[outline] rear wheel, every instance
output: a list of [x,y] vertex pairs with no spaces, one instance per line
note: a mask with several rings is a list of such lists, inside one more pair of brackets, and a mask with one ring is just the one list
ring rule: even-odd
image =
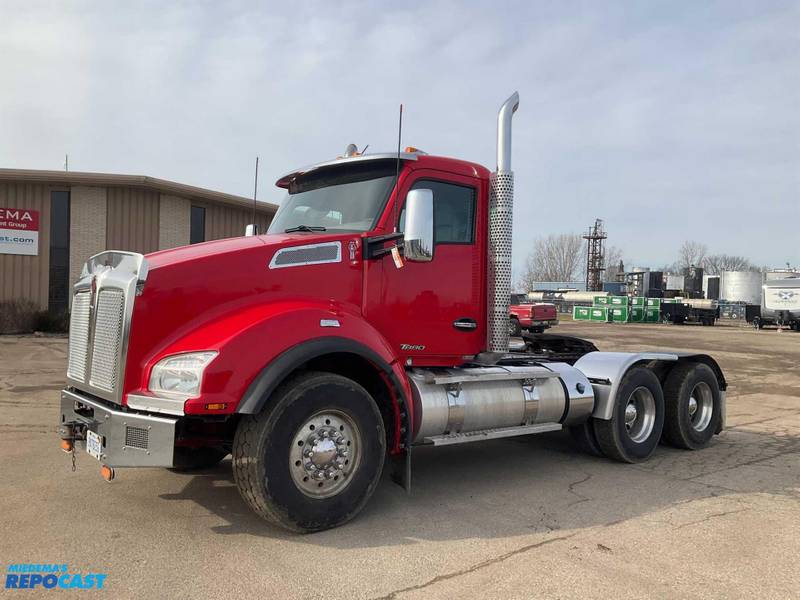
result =
[[511,317],[509,320],[508,330],[509,328],[509,335],[513,337],[517,337],[521,335],[522,329],[518,319]]
[[634,367],[627,372],[620,384],[614,402],[611,420],[595,420],[594,429],[600,449],[607,456],[619,461],[632,463],[644,461],[653,453],[661,437],[664,421],[664,396],[659,380],[653,372],[643,367]]
[[309,372],[294,378],[281,386],[270,400],[270,405],[262,413],[242,418],[235,436],[233,454],[234,477],[241,495],[257,514],[277,525],[296,532],[314,532],[341,525],[356,515],[368,501],[377,486],[383,466],[386,440],[383,422],[377,406],[366,390],[354,381],[332,373]]
[[676,366],[667,377],[664,388],[665,410],[664,439],[673,446],[686,449],[699,449],[706,446],[718,428],[721,412],[719,384],[713,371],[707,365],[698,363],[688,363]]
[[569,433],[580,450],[587,454],[597,457],[604,457],[603,452],[598,442],[594,429],[594,419],[590,418],[585,423],[576,426],[572,426],[568,428]]

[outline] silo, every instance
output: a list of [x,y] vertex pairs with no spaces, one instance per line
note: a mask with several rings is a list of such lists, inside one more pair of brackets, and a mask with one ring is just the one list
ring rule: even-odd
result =
[[745,302],[751,304],[760,304],[761,298],[761,288],[763,281],[763,276],[761,272],[751,271],[724,271],[720,278],[720,292],[719,297],[729,302]]

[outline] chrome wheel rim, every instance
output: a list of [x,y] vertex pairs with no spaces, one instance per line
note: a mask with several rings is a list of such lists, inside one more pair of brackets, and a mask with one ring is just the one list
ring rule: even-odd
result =
[[694,430],[700,432],[705,430],[710,423],[713,413],[713,395],[710,386],[704,382],[699,382],[694,387],[690,395],[688,403],[688,409],[690,424]]
[[294,483],[303,494],[317,499],[330,497],[340,493],[348,486],[360,462],[361,434],[356,424],[350,416],[340,411],[329,409],[316,413],[306,420],[293,437],[289,457],[289,467]]
[[635,389],[628,398],[624,413],[624,421],[626,430],[631,440],[636,443],[640,443],[646,440],[651,434],[653,430],[655,422],[655,401],[652,392],[647,388],[642,386]]

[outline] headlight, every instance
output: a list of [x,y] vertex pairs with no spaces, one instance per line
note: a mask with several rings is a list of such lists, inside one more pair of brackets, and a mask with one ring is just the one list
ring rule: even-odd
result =
[[204,370],[209,363],[217,356],[218,352],[214,351],[208,351],[175,355],[161,360],[153,368],[151,372],[149,386],[150,391],[168,396],[189,398],[198,396],[200,392],[200,387]]

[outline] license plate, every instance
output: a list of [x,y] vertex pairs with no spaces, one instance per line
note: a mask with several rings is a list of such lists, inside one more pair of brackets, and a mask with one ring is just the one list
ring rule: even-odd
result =
[[86,452],[99,461],[101,459],[103,440],[103,436],[87,429],[86,436]]

